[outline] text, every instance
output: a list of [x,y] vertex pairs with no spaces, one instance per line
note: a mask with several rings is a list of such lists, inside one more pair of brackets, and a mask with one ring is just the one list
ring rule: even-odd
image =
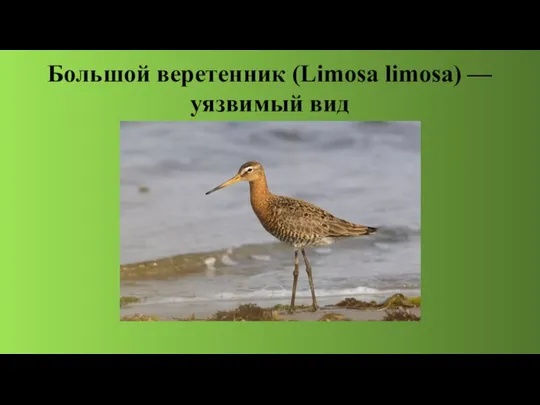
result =
[[[241,112],[302,112],[304,104],[300,96],[293,95],[290,100],[236,100],[232,99],[200,100],[190,100],[194,111],[190,114],[193,118],[200,112],[220,113]],[[349,109],[348,100],[309,100],[309,112],[344,113],[349,114]]]

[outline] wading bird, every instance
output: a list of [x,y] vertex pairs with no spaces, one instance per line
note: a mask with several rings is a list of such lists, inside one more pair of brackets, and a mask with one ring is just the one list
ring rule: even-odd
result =
[[367,235],[376,232],[377,228],[353,223],[337,217],[315,205],[299,199],[274,194],[269,190],[264,168],[261,164],[255,161],[249,161],[242,165],[234,177],[205,193],[207,195],[241,181],[248,181],[250,186],[250,200],[253,211],[266,231],[280,241],[288,244],[294,248],[294,261],[293,282],[290,309],[294,313],[296,289],[299,273],[299,266],[298,251],[302,252],[311,293],[313,310],[315,311],[319,308],[316,297],[311,268],[304,248],[329,245],[335,241],[343,238]]

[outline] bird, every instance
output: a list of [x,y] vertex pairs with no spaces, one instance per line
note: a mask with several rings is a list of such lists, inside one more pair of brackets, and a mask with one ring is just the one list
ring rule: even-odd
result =
[[344,238],[356,237],[373,234],[377,231],[378,227],[369,226],[353,223],[340,218],[312,203],[296,198],[278,195],[271,192],[268,186],[266,173],[262,164],[256,161],[248,161],[241,165],[237,172],[233,177],[205,193],[207,195],[239,182],[245,181],[249,182],[251,207],[262,226],[268,233],[278,240],[292,247],[294,251],[294,265],[291,298],[289,312],[295,312],[295,305],[296,291],[299,274],[299,251],[302,253],[311,293],[313,311],[320,309],[317,300],[312,274],[312,269],[304,249],[329,245]]

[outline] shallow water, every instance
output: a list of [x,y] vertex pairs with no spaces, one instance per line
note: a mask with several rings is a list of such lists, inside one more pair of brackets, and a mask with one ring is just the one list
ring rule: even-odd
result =
[[[416,122],[207,122],[153,122],[149,123],[123,123],[121,127],[121,260],[123,264],[185,254],[200,253],[198,264],[189,274],[166,280],[148,280],[122,282],[121,294],[142,297],[142,302],[122,312],[166,313],[209,312],[241,302],[288,303],[292,281],[293,251],[275,240],[260,225],[249,204],[249,186],[242,182],[207,196],[205,192],[234,175],[242,163],[249,160],[259,160],[265,167],[270,188],[274,193],[306,199],[352,222],[382,227],[379,235],[343,241],[326,248],[308,250],[320,304],[334,303],[344,296],[354,296],[361,299],[384,297],[394,292],[419,295],[420,285],[420,124]],[[311,295],[302,265],[297,294],[299,303],[309,303]],[[148,192],[141,192],[140,186],[148,186]]]

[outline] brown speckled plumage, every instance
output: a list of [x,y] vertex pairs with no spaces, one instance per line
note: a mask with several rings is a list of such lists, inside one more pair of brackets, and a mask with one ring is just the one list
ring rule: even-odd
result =
[[377,228],[352,223],[337,217],[325,210],[304,200],[272,194],[269,190],[264,169],[260,162],[250,161],[243,164],[233,178],[206,193],[206,195],[240,181],[248,181],[250,185],[250,199],[253,210],[265,230],[279,240],[292,246],[295,253],[295,268],[293,274],[293,287],[291,301],[291,310],[294,310],[296,288],[298,276],[298,250],[302,251],[311,291],[314,311],[318,308],[312,278],[311,269],[304,248],[328,245],[339,239],[367,235],[376,232]]

